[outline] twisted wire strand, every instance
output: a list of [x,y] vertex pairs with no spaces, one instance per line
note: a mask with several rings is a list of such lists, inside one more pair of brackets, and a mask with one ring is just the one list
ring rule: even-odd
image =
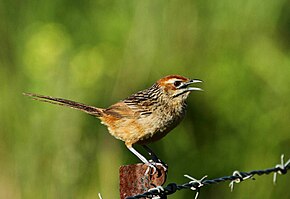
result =
[[151,189],[146,192],[142,194],[137,195],[128,197],[126,199],[152,198],[157,199],[166,199],[168,194],[169,195],[170,195],[174,193],[178,190],[186,189],[190,189],[196,191],[196,197],[194,198],[197,198],[199,191],[203,186],[217,184],[223,182],[230,181],[230,186],[232,191],[234,183],[239,183],[247,179],[253,179],[253,176],[258,175],[258,176],[272,174],[270,173],[274,173],[274,179],[273,177],[274,184],[276,181],[276,177],[277,173],[283,175],[287,173],[287,172],[290,168],[290,158],[284,165],[284,155],[282,155],[281,158],[281,163],[276,165],[275,167],[262,170],[255,170],[248,172],[242,172],[236,171],[232,174],[234,175],[219,177],[220,178],[210,179],[205,179],[206,176],[201,179],[202,180],[197,180],[187,175],[184,175],[187,177],[193,180],[189,182],[184,184],[169,183],[166,187],[159,187]]

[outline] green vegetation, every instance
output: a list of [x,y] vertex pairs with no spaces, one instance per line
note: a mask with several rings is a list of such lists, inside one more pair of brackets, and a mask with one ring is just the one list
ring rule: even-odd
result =
[[[101,192],[104,199],[118,198],[118,170],[120,165],[138,162],[137,158],[128,151],[123,143],[110,136],[105,127],[95,118],[74,110],[33,101],[23,96],[21,92],[32,92],[66,98],[96,106],[105,107],[137,91],[145,88],[161,77],[170,74],[178,74],[204,80],[203,88],[206,92],[194,92],[188,100],[189,108],[186,119],[178,127],[162,140],[151,145],[154,150],[170,166],[168,182],[184,183],[188,180],[182,174],[189,174],[197,178],[207,175],[211,178],[229,175],[235,170],[245,171],[270,167],[279,162],[281,153],[285,153],[286,158],[290,158],[290,88],[290,40],[290,20],[289,1],[281,0],[267,0],[237,1],[224,0],[214,1],[169,1],[159,0],[135,1],[131,0],[87,1],[31,1],[16,1],[0,0],[0,163],[0,198],[15,199],[52,198],[97,198],[97,193]],[[278,178],[278,186],[273,186],[271,176],[257,177],[256,181],[248,181],[238,185],[232,194],[226,184],[208,187],[202,190],[200,198],[290,198],[289,188],[290,176],[288,174]],[[169,198],[192,198],[194,194],[190,191],[182,191]]]

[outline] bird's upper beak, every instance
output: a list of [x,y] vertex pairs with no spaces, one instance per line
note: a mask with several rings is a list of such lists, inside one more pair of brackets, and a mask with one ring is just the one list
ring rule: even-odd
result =
[[[193,80],[189,80],[186,84],[187,86],[195,83],[201,83],[202,81],[203,80],[195,79],[191,79]],[[187,91],[203,91],[203,89],[196,87],[187,87]]]

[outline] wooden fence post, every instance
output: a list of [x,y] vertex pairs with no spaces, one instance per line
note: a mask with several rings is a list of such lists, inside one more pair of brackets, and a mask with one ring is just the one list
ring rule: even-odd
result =
[[138,164],[121,166],[119,170],[120,184],[120,197],[121,199],[125,199],[127,197],[132,196],[143,193],[154,187],[161,186],[165,183],[167,175],[167,173],[162,166],[157,166],[158,169],[155,174],[151,174],[150,176],[150,171],[146,176],[145,174],[148,166],[142,163]]

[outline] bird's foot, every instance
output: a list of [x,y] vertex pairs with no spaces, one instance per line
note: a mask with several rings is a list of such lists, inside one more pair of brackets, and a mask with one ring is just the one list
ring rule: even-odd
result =
[[[160,172],[160,170],[164,170],[166,173],[168,169],[168,165],[160,162],[155,162],[151,160],[148,162],[144,164],[148,166],[145,172],[145,175],[149,175],[147,174],[153,175],[157,172]],[[160,167],[162,168],[157,168]]]
[[168,164],[161,160],[162,159],[156,158],[158,159],[150,160],[149,161],[149,162],[154,164],[158,166],[158,165],[162,167],[164,171],[167,171],[168,169]]

